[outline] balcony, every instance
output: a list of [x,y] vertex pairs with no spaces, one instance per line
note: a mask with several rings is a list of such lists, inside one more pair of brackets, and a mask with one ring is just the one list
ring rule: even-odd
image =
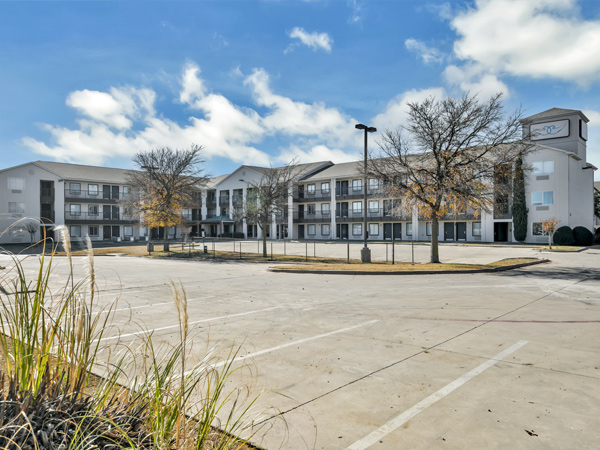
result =
[[306,211],[302,212],[294,212],[294,221],[300,223],[328,222],[331,222],[331,216],[330,212],[326,212],[320,211],[310,213]]
[[128,224],[137,222],[131,214],[120,213],[118,214],[106,214],[100,213],[96,214],[92,214],[84,212],[80,213],[74,213],[67,211],[64,213],[65,223],[109,223],[113,224],[124,223]]
[[243,195],[235,194],[232,197],[232,201],[234,206],[242,206],[243,202]]
[[294,190],[293,195],[293,201],[296,202],[326,201],[331,199],[331,190],[322,190],[318,189],[313,191],[301,190]]
[[53,188],[41,188],[40,191],[40,201],[43,203],[50,203],[54,202],[55,198],[55,189]]
[[92,192],[81,190],[65,190],[65,200],[72,201],[84,200],[91,201],[105,202],[109,201],[113,203],[118,200],[122,200],[127,198],[132,193],[128,191],[124,192],[123,191],[106,193],[98,191],[96,192]]
[[219,199],[219,206],[222,207],[229,207],[229,201],[230,197],[228,195],[226,196],[220,196]]

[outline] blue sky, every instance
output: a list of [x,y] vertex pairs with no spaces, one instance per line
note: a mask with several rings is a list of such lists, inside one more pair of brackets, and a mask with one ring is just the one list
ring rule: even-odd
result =
[[383,130],[400,126],[405,119],[406,102],[430,97],[459,96],[469,91],[485,99],[495,92],[504,92],[507,112],[522,106],[529,116],[553,107],[580,109],[589,117],[588,160],[600,168],[600,2],[575,0],[482,0],[472,1],[296,0],[216,1],[134,1],[0,2],[0,149],[3,168],[38,159],[130,168],[132,154],[161,146],[187,148],[192,144],[203,145],[207,171],[214,176],[230,172],[241,164],[278,165],[296,156],[303,162],[320,160],[347,161],[361,158],[362,134],[353,125],[359,121]]

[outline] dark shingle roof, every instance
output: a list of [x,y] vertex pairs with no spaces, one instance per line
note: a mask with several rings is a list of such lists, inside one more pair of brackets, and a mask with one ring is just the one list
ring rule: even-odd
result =
[[558,108],[555,107],[550,109],[528,117],[524,118],[521,122],[528,123],[543,119],[547,119],[552,118],[558,116],[574,114],[578,114],[583,117],[586,122],[589,122],[589,119],[579,110],[568,109]]
[[126,175],[129,171],[125,169],[121,169],[98,166],[93,166],[76,164],[42,161],[35,161],[33,164],[55,174],[60,177],[69,180],[97,181],[101,182],[120,183],[124,183],[126,179]]

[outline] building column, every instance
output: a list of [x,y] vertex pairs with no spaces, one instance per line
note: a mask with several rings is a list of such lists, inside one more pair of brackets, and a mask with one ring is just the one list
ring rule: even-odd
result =
[[[247,186],[242,188],[242,211],[244,211],[246,205],[247,191]],[[247,222],[245,216],[242,220],[242,224],[244,236],[244,240],[248,238],[247,231]]]
[[294,237],[293,232],[294,234],[294,215],[293,192],[293,188],[294,190],[293,184],[289,187],[288,194],[288,238],[291,238],[290,239]]
[[337,239],[336,228],[336,197],[335,178],[330,179],[330,239]]

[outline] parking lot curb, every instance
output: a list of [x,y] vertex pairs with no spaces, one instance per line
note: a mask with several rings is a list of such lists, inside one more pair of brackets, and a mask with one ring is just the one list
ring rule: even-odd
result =
[[492,273],[505,271],[535,265],[551,262],[547,259],[541,259],[539,260],[506,266],[493,267],[482,269],[450,270],[427,270],[405,271],[400,270],[396,271],[379,271],[343,270],[323,270],[311,269],[304,270],[294,269],[271,268],[266,269],[271,272],[280,273],[318,274],[349,275],[425,275],[448,274],[465,274]]

